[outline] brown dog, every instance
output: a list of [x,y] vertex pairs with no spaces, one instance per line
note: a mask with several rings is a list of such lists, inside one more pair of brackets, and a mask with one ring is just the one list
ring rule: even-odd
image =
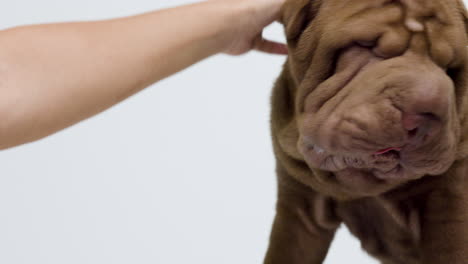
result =
[[365,250],[386,264],[468,264],[468,88],[467,13],[461,0],[288,0],[284,7],[283,16],[290,54],[273,92],[272,130],[275,153],[277,159],[278,189],[277,211],[265,264],[317,264],[323,262],[337,227],[343,223],[360,239]]

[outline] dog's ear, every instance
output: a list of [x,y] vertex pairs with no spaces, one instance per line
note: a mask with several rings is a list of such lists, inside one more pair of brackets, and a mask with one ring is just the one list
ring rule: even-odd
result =
[[313,18],[314,14],[313,9],[313,0],[287,0],[283,6],[282,12],[282,16],[280,21],[284,26],[287,40],[289,44],[295,43],[301,34],[305,29]]

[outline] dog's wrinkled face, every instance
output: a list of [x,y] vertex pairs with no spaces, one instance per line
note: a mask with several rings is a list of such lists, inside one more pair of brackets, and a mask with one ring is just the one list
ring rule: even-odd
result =
[[461,79],[466,80],[466,30],[463,4],[454,0],[289,0],[285,6],[283,19],[290,49],[289,65],[291,74],[296,86],[294,94],[295,118],[298,130],[297,149],[310,168],[333,172],[336,182],[356,192],[366,192],[375,185],[393,185],[427,175],[439,175],[445,172],[455,160],[462,130],[461,123],[461,98],[465,96],[466,83],[459,84]]

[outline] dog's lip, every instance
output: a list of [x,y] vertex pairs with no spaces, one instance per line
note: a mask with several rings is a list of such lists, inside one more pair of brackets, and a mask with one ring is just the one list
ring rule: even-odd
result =
[[[374,178],[380,180],[386,180],[390,181],[395,180],[403,180],[408,178],[407,167],[407,162],[399,157],[394,157],[390,155],[380,154],[382,155],[371,155],[366,163],[363,159],[363,167],[355,166],[345,161],[352,160],[352,158],[341,157],[346,166],[338,168],[325,168],[318,164],[324,164],[326,160],[333,159],[329,157],[336,156],[329,153],[319,146],[311,144],[303,148],[308,150],[303,152],[304,157],[306,162],[310,168],[321,169],[333,172],[338,172],[344,170],[355,169],[363,171]],[[385,153],[388,153],[392,150],[399,149],[404,152],[405,147],[389,147]]]
[[401,164],[397,164],[396,166],[391,169],[386,171],[382,171],[377,169],[373,169],[372,172],[373,175],[377,178],[381,180],[401,179],[404,178],[404,174],[403,172],[404,168]]
[[387,147],[387,148],[379,150],[372,154],[377,155],[382,155],[387,153],[391,151],[395,151],[400,152],[402,149],[402,147]]

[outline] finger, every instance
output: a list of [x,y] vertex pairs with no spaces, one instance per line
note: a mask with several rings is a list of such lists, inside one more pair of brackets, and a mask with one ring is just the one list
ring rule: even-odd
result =
[[255,39],[254,45],[254,49],[259,51],[271,54],[275,54],[286,55],[288,54],[288,50],[286,45],[282,43],[277,42],[264,39],[264,38],[260,36]]

